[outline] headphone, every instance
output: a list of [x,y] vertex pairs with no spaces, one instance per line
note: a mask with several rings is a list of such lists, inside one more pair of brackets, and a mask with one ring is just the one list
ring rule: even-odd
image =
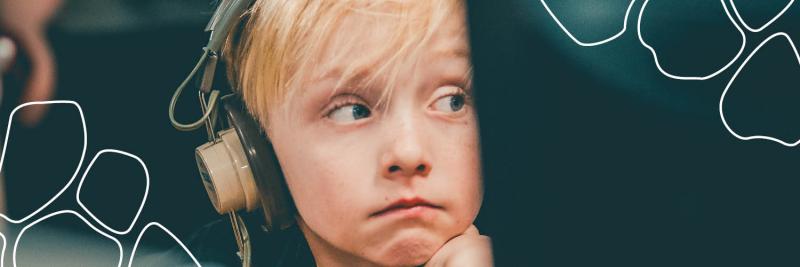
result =
[[[244,221],[237,212],[242,211],[250,212],[260,207],[265,215],[263,228],[270,232],[286,229],[294,223],[294,208],[279,164],[269,138],[251,114],[247,111],[240,94],[235,92],[219,97],[219,90],[212,90],[222,46],[232,29],[241,22],[243,15],[255,0],[221,0],[204,31],[210,32],[209,41],[195,67],[175,91],[169,105],[169,115],[171,123],[176,129],[183,131],[192,131],[205,126],[209,141],[195,149],[195,156],[201,179],[213,206],[219,214],[229,214],[239,250],[239,255],[245,267],[250,265],[250,241]],[[174,107],[182,91],[194,79],[198,87],[198,95],[203,116],[195,122],[184,124],[175,120]],[[217,121],[221,111],[225,119],[225,125],[218,125]]]

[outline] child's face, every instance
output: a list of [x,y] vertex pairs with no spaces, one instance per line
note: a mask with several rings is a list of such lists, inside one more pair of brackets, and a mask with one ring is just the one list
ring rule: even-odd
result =
[[[409,265],[424,263],[449,239],[463,232],[475,220],[482,198],[482,190],[475,112],[468,89],[470,64],[463,15],[455,14],[437,30],[421,52],[399,64],[405,64],[396,75],[398,85],[382,103],[376,106],[384,90],[381,86],[389,77],[379,77],[378,82],[368,87],[361,86],[357,79],[335,89],[340,78],[338,71],[354,63],[344,60],[325,60],[335,53],[353,59],[386,44],[389,33],[364,15],[352,14],[347,17],[320,54],[319,64],[314,64],[311,77],[307,77],[294,96],[286,99],[286,109],[273,108],[269,113],[270,128],[268,132],[280,161],[289,188],[299,213],[298,221],[318,262],[343,260],[352,262],[362,260],[380,264]],[[385,210],[398,201],[419,206]],[[365,66],[364,71],[376,71],[373,67]]]

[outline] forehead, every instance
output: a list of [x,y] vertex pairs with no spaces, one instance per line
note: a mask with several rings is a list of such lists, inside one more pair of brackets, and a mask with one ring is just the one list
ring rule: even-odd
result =
[[388,76],[409,71],[417,66],[443,58],[460,58],[468,60],[469,53],[463,9],[457,8],[443,8],[435,5],[421,4],[429,1],[420,1],[406,6],[388,5],[376,6],[369,9],[353,9],[343,15],[340,20],[332,25],[322,45],[315,51],[309,67],[310,73],[305,74],[304,81],[315,81],[337,77],[344,83],[354,80],[380,80]]

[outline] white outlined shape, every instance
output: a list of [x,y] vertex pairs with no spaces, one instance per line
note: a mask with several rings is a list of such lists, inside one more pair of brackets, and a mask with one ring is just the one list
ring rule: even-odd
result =
[[60,210],[44,216],[36,220],[22,228],[22,229],[18,234],[13,247],[13,253],[12,258],[13,266],[16,267],[17,265],[17,259],[16,255],[18,247],[19,240],[29,228],[35,225],[40,222],[52,217],[63,214],[71,214],[81,219],[84,223],[90,227],[96,232],[115,242],[117,245],[119,250],[119,254],[118,267],[122,267],[123,253],[123,249],[121,244],[119,240],[108,234],[102,231],[90,223],[88,220],[78,213],[72,210]]
[[[143,209],[148,195],[150,183],[149,173],[147,168],[143,161],[137,156],[123,151],[112,149],[103,149],[95,155],[93,159],[91,160],[79,182],[76,194],[76,199],[78,204],[90,217],[107,230],[118,235],[127,235],[135,225]],[[80,198],[81,190],[86,177],[97,159],[104,153],[114,153],[126,156],[135,159],[142,167],[145,173],[146,182],[144,194],[142,198],[142,201],[137,211],[128,228],[124,230],[117,230],[110,227],[103,222],[83,204]]]
[[[144,163],[138,156],[122,151],[111,149],[104,149],[97,153],[92,161],[84,172],[76,194],[76,199],[80,206],[97,222],[109,231],[121,235],[127,235],[136,223],[146,201],[149,190],[149,173],[147,167]],[[88,172],[96,159],[103,153],[118,153],[136,159],[145,170],[146,178],[146,187],[142,202],[129,228],[124,231],[119,231],[110,228],[92,214],[79,200],[80,188]],[[72,185],[80,170],[86,155],[87,145],[87,128],[85,119],[82,108],[77,102],[69,100],[52,100],[50,101],[42,101],[30,102],[22,104],[13,109],[9,117],[5,139],[3,145],[2,154],[0,154],[0,170],[2,170],[10,135],[11,124],[14,114],[21,108],[31,105],[70,104],[75,106],[79,113],[81,119],[83,134],[83,150],[75,172],[65,186],[49,200],[39,208],[30,214],[19,220],[14,220],[0,212],[0,218],[5,220],[12,224],[20,224],[35,216],[57,199]],[[97,227],[78,212],[71,210],[61,210],[49,214],[35,220],[25,225],[17,235],[12,251],[12,258],[13,266],[16,267],[16,254],[20,237],[31,227],[42,221],[55,216],[63,214],[71,214],[79,218],[85,224],[98,233],[112,240],[117,244],[119,251],[118,267],[121,267],[124,256],[123,249],[120,241]],[[181,241],[164,226],[156,222],[152,222],[143,228],[138,237],[131,254],[130,266],[134,254],[144,232],[151,226],[156,226],[160,228],[175,240],[187,253],[197,266],[201,266],[195,257]],[[0,267],[3,267],[5,262],[5,254],[8,242],[5,236],[0,232],[0,237],[3,241],[3,247],[0,251]]]
[[84,160],[87,148],[87,130],[84,115],[81,107],[76,101],[62,100],[54,100],[50,101],[42,101],[30,102],[22,104],[13,109],[9,117],[6,134],[2,150],[2,154],[0,156],[0,173],[3,166],[9,139],[12,120],[16,112],[20,109],[27,106],[32,105],[66,104],[74,105],[78,111],[81,119],[83,134],[83,148],[80,159],[74,172],[70,179],[59,192],[58,192],[43,205],[28,215],[18,220],[11,219],[5,213],[0,213],[0,217],[14,224],[18,224],[27,220],[39,213],[48,206],[64,192],[68,189],[78,175]]
[[752,32],[759,32],[768,27],[778,19],[791,7],[795,0],[790,0],[784,8],[776,15],[770,20],[766,23],[760,27],[755,29],[749,26],[746,22],[740,15],[734,1],[733,0],[729,0],[730,5],[735,15],[744,27],[748,30]]
[[579,45],[587,47],[601,45],[614,40],[623,34],[627,29],[628,20],[630,12],[636,0],[631,0],[626,11],[624,19],[622,28],[619,32],[612,36],[606,39],[600,41],[592,42],[584,42],[579,40],[568,30],[551,10],[544,0],[539,0],[549,14],[558,25],[568,36],[572,40]]
[[784,37],[789,43],[792,48],[799,65],[800,65],[800,55],[798,52],[797,48],[789,35],[783,32],[779,32],[772,35],[760,43],[743,62],[729,81],[723,92],[719,102],[719,111],[721,119],[726,129],[737,138],[744,141],[761,139],[776,142],[788,147],[793,147],[800,144],[800,139],[799,139],[792,143],[787,142],[774,137],[763,135],[742,136],[735,132],[728,124],[723,111],[724,100],[727,93],[731,86],[738,76],[743,68],[746,66],[749,61],[762,47],[773,39],[779,37]]
[[177,238],[174,234],[161,224],[157,222],[150,222],[141,230],[136,240],[130,256],[129,258],[128,267],[132,267],[133,260],[138,246],[144,234],[150,227],[155,226],[159,228],[170,236],[174,240],[179,244],[181,248],[185,251],[196,265],[196,266],[200,267],[201,265],[195,257],[183,243],[180,239]]
[[0,267],[3,267],[5,262],[5,253],[7,245],[7,240],[5,236],[1,233],[0,232],[0,237],[2,240],[2,245],[3,243],[2,250],[0,250]]
[[744,50],[747,42],[745,33],[734,20],[724,0],[720,0],[721,3],[726,14],[731,22],[740,34],[742,38],[741,46],[735,57],[732,58],[728,63],[718,70],[708,75],[702,76],[680,76],[671,74],[664,70],[660,64],[657,53],[654,48],[647,44],[644,40],[641,33],[641,22],[645,8],[650,0],[645,0],[641,8],[637,21],[637,32],[640,43],[649,50],[653,56],[656,66],[661,73],[670,78],[680,80],[706,80],[714,77],[727,69],[740,57]]

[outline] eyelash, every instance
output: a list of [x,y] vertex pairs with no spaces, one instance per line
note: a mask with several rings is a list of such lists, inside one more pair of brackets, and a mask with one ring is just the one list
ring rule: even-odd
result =
[[322,113],[324,118],[330,117],[332,113],[340,108],[351,105],[362,105],[366,107],[372,109],[365,101],[361,100],[358,96],[351,94],[347,94],[336,98],[346,98],[340,100],[338,99],[332,104]]
[[472,96],[470,92],[461,85],[454,85],[455,88],[450,90],[446,93],[438,97],[437,97],[435,101],[437,101],[442,98],[452,96],[460,96],[464,97],[465,104],[469,105],[472,104]]

